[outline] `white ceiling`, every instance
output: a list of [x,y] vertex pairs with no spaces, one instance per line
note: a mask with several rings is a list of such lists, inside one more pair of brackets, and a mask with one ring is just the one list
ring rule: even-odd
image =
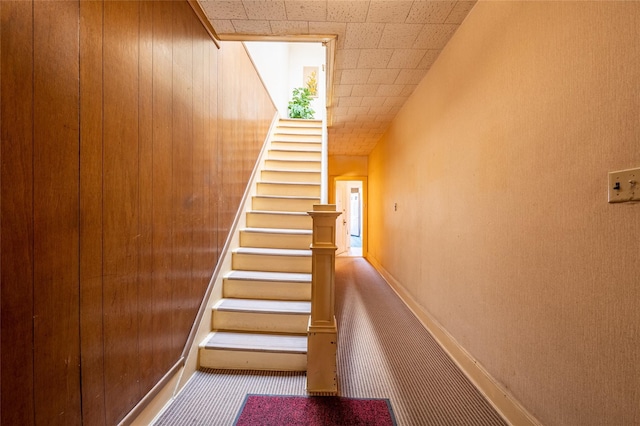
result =
[[337,35],[333,88],[332,123],[329,129],[329,154],[334,155],[368,155],[401,107],[434,62],[443,48],[474,5],[476,1],[394,0],[355,0],[347,1],[325,0],[261,0],[257,1],[239,0],[198,0],[218,35],[222,39],[244,35],[253,36]]

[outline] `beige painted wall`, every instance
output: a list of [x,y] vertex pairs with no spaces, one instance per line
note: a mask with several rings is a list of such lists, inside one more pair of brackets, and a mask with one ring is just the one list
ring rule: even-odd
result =
[[328,172],[330,176],[366,176],[368,172],[368,156],[329,156],[328,161]]
[[640,166],[640,2],[481,2],[477,4],[369,158],[369,253],[500,383],[545,425],[640,425],[640,204],[607,204],[607,171]]
[[335,178],[353,178],[357,180],[366,179],[368,172],[368,156],[329,156],[328,161],[328,167],[329,183],[328,190],[330,203],[335,203]]

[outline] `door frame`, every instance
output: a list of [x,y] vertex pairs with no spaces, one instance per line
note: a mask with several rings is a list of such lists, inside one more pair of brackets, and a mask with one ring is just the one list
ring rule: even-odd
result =
[[329,185],[328,192],[330,204],[335,204],[335,190],[337,181],[360,181],[362,184],[361,200],[362,206],[361,218],[362,222],[361,230],[362,234],[362,257],[366,259],[368,251],[368,178],[365,176],[332,176],[329,180]]

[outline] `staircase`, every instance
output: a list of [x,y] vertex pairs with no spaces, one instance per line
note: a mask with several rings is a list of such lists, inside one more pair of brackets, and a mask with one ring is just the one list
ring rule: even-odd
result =
[[320,186],[322,122],[314,120],[286,120],[282,119],[273,135],[269,151],[257,185],[256,194],[251,201],[251,208],[246,215],[246,228],[239,230],[240,246],[232,253],[232,269],[223,279],[223,298],[213,306],[212,331],[199,348],[200,366],[205,368],[230,369],[307,371],[307,330],[310,312],[311,284],[311,217],[306,213],[320,202]]

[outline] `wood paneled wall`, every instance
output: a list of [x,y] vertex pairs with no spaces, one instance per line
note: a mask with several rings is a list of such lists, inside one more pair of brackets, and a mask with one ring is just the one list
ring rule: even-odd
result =
[[1,130],[0,221],[1,424],[62,424],[113,425],[123,418],[179,359],[191,327],[273,117],[276,111],[241,44],[224,43],[219,50],[209,37],[187,2],[74,1],[56,2],[1,2]]

